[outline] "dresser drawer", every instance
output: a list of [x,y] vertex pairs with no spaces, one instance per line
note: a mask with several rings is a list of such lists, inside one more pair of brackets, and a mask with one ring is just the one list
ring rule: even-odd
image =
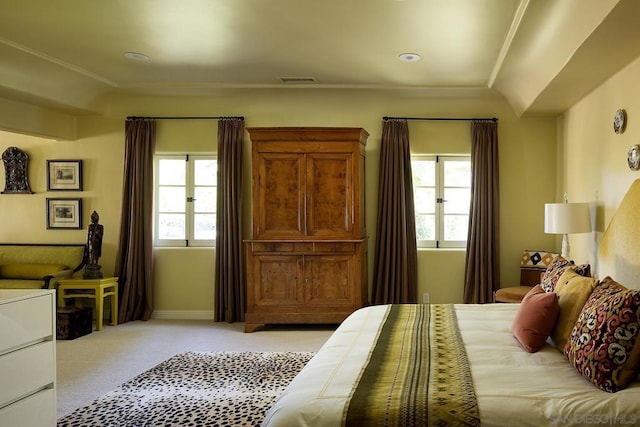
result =
[[5,304],[0,303],[0,355],[11,350],[40,340],[52,338],[53,324],[53,293],[47,293],[42,295],[31,297]]
[[53,387],[56,371],[53,341],[45,341],[40,343],[8,353],[0,357],[0,376],[2,383],[0,390],[0,408],[10,402],[24,397],[44,387]]
[[0,427],[31,427],[56,426],[56,398],[54,389],[45,389],[5,407],[0,408]]

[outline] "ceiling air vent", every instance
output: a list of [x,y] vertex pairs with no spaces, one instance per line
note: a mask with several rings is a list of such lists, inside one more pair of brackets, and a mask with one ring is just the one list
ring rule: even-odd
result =
[[280,81],[285,84],[307,84],[318,83],[317,79],[312,77],[282,77],[281,76]]

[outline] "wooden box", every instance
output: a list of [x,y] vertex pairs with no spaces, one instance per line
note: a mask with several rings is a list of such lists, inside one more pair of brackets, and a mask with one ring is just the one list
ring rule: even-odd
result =
[[66,307],[64,308],[58,308],[57,313],[56,335],[56,339],[61,340],[71,340],[91,333],[93,329],[93,309],[89,307],[82,308],[74,307]]

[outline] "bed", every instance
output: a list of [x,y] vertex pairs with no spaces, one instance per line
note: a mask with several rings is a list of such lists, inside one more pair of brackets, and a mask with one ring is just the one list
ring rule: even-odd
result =
[[[553,333],[535,352],[526,351],[512,329],[515,320],[521,316],[520,304],[455,305],[419,304],[371,306],[358,310],[342,323],[317,354],[291,383],[265,416],[263,426],[428,425],[536,426],[547,425],[640,425],[640,339],[637,332],[638,292],[624,290],[612,277],[617,275],[632,283],[623,283],[628,289],[638,289],[639,238],[629,238],[626,230],[639,230],[637,208],[640,204],[640,180],[634,182],[603,237],[599,253],[600,276],[606,279],[588,279],[571,272],[559,277],[557,292],[561,307],[555,328],[564,314],[563,301],[578,308],[576,318],[570,319],[569,350],[566,356]],[[601,358],[584,339],[585,328],[599,325],[594,319],[607,303],[624,299],[619,295],[629,295],[635,317],[630,323],[634,336],[624,338],[628,350],[625,354],[625,384],[609,389],[598,370],[606,368],[619,341],[607,347],[608,356]],[[576,294],[566,292],[570,279],[590,284],[591,290],[578,305]],[[606,328],[597,326],[594,337]]]

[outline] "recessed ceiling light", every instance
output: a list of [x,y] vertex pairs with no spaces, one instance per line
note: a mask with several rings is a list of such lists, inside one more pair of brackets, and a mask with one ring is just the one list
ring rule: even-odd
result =
[[124,55],[126,58],[139,61],[148,61],[150,58],[148,56],[141,53],[131,52],[125,52]]
[[400,55],[399,54],[399,59],[404,62],[416,62],[420,60],[421,59],[420,55],[413,53],[404,53]]

